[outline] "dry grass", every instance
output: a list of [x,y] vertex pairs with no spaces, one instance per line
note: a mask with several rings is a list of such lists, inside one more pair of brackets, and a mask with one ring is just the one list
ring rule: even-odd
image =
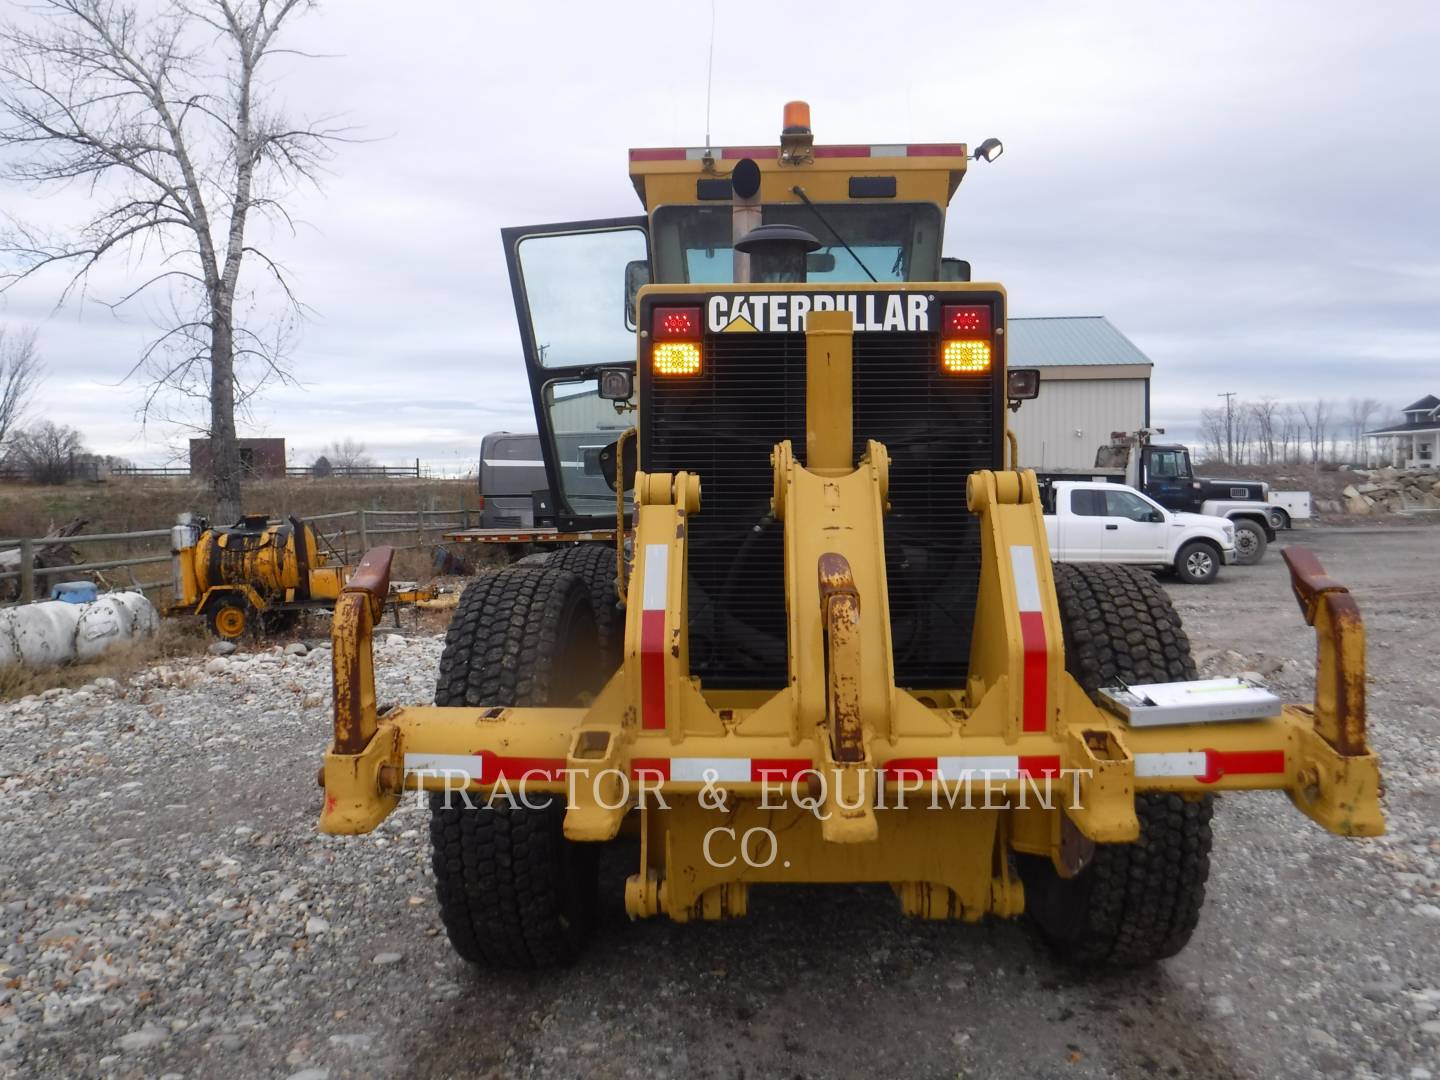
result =
[[[87,533],[136,531],[169,527],[178,512],[202,510],[209,497],[205,485],[185,480],[125,479],[97,485],[77,483],[51,488],[0,483],[0,537],[43,536],[51,527],[81,515],[91,520]],[[362,508],[396,510],[474,508],[476,495],[473,481],[365,481],[288,479],[247,484],[246,507],[275,516],[307,516]],[[0,700],[11,700],[57,687],[75,688],[101,677],[123,678],[147,666],[174,657],[201,655],[212,641],[199,618],[167,615],[154,638],[119,647],[90,662],[37,671],[15,668],[0,670]],[[433,554],[439,538],[421,547],[399,547],[392,564],[392,580],[429,584],[435,577]],[[89,544],[78,547],[85,562],[167,552],[167,540],[159,538],[149,541]],[[171,571],[167,562],[104,572],[102,584],[125,587],[134,583],[168,581]],[[406,608],[400,614],[403,629],[443,633],[452,612]],[[503,552],[481,545],[450,545],[471,574],[504,557]],[[329,636],[329,617],[311,614],[292,634],[267,639],[267,644]],[[169,603],[168,588],[147,593],[161,612]],[[376,537],[374,542],[408,543],[415,538],[401,535]],[[394,626],[394,615],[387,611],[383,626]]]
[[[79,515],[90,519],[89,532],[125,532],[170,527],[179,512],[206,513],[210,502],[208,485],[186,479],[123,478],[97,484],[78,482],[52,487],[0,483],[0,537],[43,536],[52,524],[58,525]],[[284,517],[293,514],[301,517],[359,509],[413,511],[417,508],[444,510],[476,506],[478,493],[473,480],[403,480],[377,481],[289,478],[282,480],[252,480],[243,489],[246,511]]]
[[[179,512],[203,510],[209,499],[206,485],[184,479],[136,479],[115,479],[103,484],[74,483],[53,488],[0,483],[0,537],[43,536],[53,527],[78,516],[90,519],[86,534],[168,529]],[[418,508],[454,511],[464,506],[474,510],[477,494],[473,482],[434,480],[351,481],[298,478],[249,482],[245,490],[246,508],[275,517],[294,515],[302,517],[360,509],[412,511]],[[82,562],[92,562],[168,553],[168,540],[162,537],[147,540],[76,544]],[[150,565],[110,570],[94,575],[104,589],[168,582],[172,571],[167,561]],[[397,553],[395,579],[426,581],[430,576],[430,549],[441,541],[438,533],[425,533],[426,545],[418,551]],[[373,536],[372,543],[413,544],[418,537],[410,534]],[[358,558],[358,538],[353,532],[335,543],[351,558]],[[168,588],[147,593],[161,610],[171,602]],[[37,579],[37,594],[47,597],[50,583],[67,579],[63,576]],[[354,528],[349,518],[318,524],[322,530]],[[478,553],[461,552],[469,564],[483,557]]]
[[36,670],[15,666],[0,669],[0,700],[13,700],[54,688],[77,688],[103,676],[123,680],[150,665],[171,659],[203,655],[211,640],[199,619],[182,617],[163,619],[155,636],[120,645],[89,661]]

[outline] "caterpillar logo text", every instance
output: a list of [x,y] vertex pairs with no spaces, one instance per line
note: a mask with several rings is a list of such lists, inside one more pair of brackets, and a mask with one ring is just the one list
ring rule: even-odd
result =
[[932,327],[931,310],[933,297],[922,293],[810,294],[785,293],[765,295],[722,294],[711,296],[706,306],[708,332],[805,332],[808,312],[846,310],[851,313],[855,332],[895,331],[928,332]]

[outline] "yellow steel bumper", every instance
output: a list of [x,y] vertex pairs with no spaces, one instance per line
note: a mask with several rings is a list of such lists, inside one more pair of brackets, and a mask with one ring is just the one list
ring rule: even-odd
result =
[[[336,605],[334,623],[335,734],[320,777],[326,793],[319,828],[333,834],[367,833],[385,819],[407,791],[456,792],[486,800],[558,795],[566,799],[565,835],[575,841],[609,841],[628,819],[642,838],[641,870],[626,884],[627,909],[636,917],[664,912],[677,920],[743,914],[748,883],[771,881],[879,881],[893,884],[907,913],[928,917],[971,919],[1023,910],[1023,892],[1009,870],[1008,850],[1049,857],[1063,875],[1083,867],[1088,844],[1128,842],[1137,838],[1136,794],[1171,791],[1187,798],[1234,790],[1284,790],[1299,809],[1332,833],[1365,837],[1383,832],[1379,765],[1365,738],[1363,625],[1353,601],[1307,551],[1286,550],[1296,596],[1318,639],[1315,705],[1291,705],[1267,720],[1137,728],[1097,705],[1061,667],[1035,668],[1053,687],[1035,724],[1023,723],[1024,697],[1013,692],[1022,656],[996,661],[990,681],[950,693],[882,692],[884,728],[846,730],[847,717],[873,709],[874,688],[834,681],[807,705],[801,686],[769,694],[707,694],[689,677],[666,675],[663,724],[645,723],[634,669],[619,669],[592,704],[583,708],[402,708],[376,714],[371,631],[384,606],[389,550],[367,554]],[[819,644],[829,672],[857,650],[859,611],[846,559],[822,561],[818,595],[827,621]],[[647,506],[663,535],[681,545],[688,486],[683,478],[651,485],[674,500]],[[1025,530],[1030,479],[992,485],[999,528]],[[669,565],[672,590],[683,587],[683,551]],[[682,673],[685,653],[679,645],[664,655]],[[883,476],[883,450],[870,457],[875,477]],[[795,722],[807,706],[822,722]],[[675,622],[684,605],[670,603],[666,618]]]

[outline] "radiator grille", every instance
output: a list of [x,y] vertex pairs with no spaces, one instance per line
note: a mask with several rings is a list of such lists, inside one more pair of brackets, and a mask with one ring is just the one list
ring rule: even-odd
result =
[[[706,340],[704,372],[698,379],[649,381],[642,433],[642,465],[647,471],[693,470],[702,480],[701,512],[689,522],[690,647],[693,672],[711,687],[779,688],[787,681],[787,661],[781,526],[768,517],[771,486],[770,448],[787,437],[803,462],[805,443],[805,340],[803,334],[746,334],[714,335]],[[962,380],[937,374],[935,335],[920,333],[859,333],[854,338],[854,429],[857,460],[868,438],[884,442],[891,456],[890,512],[885,521],[887,569],[898,682],[909,687],[960,686],[966,676],[979,567],[978,524],[965,508],[965,484],[970,471],[996,464],[999,446],[994,379]]]

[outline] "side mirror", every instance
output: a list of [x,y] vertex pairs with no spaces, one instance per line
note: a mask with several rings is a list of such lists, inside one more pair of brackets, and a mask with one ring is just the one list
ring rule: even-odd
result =
[[637,439],[631,438],[625,441],[625,460],[617,471],[617,442],[609,444],[598,452],[598,464],[607,484],[612,491],[616,490],[617,474],[623,478],[624,490],[628,491],[633,489],[638,466]]
[[637,301],[639,289],[650,283],[650,271],[648,262],[644,260],[635,260],[626,263],[624,284],[625,292],[625,324],[627,329],[633,331],[637,328]]
[[1164,511],[1156,509],[1151,512],[1149,520],[1153,523],[1164,523],[1166,520],[1166,515]]
[[834,254],[829,252],[820,252],[807,255],[806,262],[807,275],[819,273],[830,273],[834,271],[836,263]]
[[629,401],[633,395],[633,374],[629,369],[621,368],[603,369],[599,374],[598,387],[598,395],[600,399],[615,402]]
[[971,264],[966,260],[955,258],[941,258],[940,281],[947,281],[967,282],[971,281]]

